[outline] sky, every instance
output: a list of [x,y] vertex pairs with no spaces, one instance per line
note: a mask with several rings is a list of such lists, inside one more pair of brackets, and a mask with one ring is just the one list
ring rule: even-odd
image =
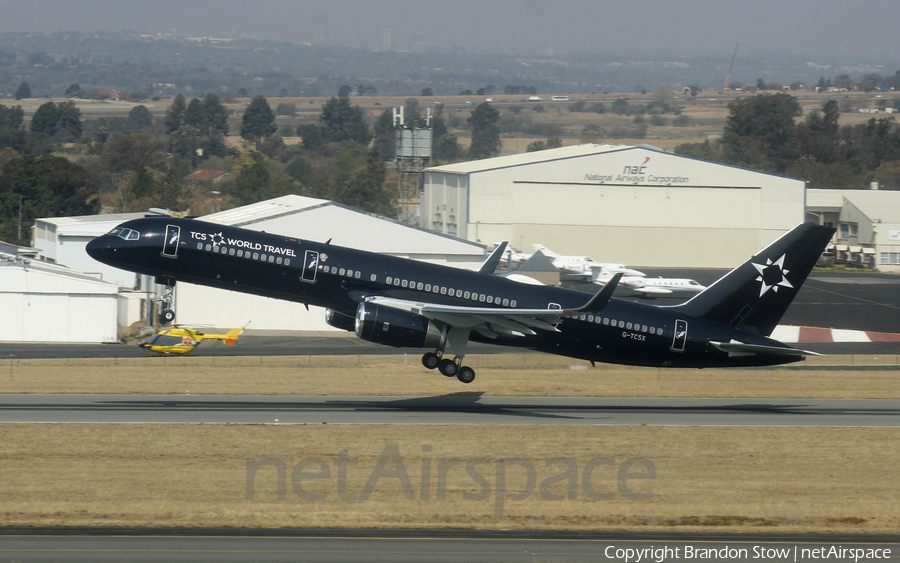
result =
[[553,54],[638,52],[730,55],[738,42],[745,52],[810,55],[811,60],[844,56],[871,59],[897,58],[900,0],[616,0],[315,0],[160,0],[139,3],[127,0],[36,0],[32,2],[0,0],[0,31],[56,32],[61,31],[132,31],[210,36],[249,35],[264,39],[300,43],[313,41],[314,14],[324,15],[327,44],[380,49],[383,29],[390,28],[394,49],[410,48],[414,32],[422,32],[428,48],[446,51],[457,45],[473,50],[528,55],[552,49]]

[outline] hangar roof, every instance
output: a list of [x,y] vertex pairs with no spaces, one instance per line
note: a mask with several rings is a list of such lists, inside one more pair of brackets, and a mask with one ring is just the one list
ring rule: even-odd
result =
[[546,150],[457,163],[442,166],[427,168],[426,171],[464,174],[481,172],[498,168],[535,164],[550,161],[599,154],[619,150],[634,148],[643,148],[662,152],[662,149],[648,145],[639,145],[635,147],[627,145],[592,144],[588,143]]
[[107,233],[112,227],[126,221],[144,217],[147,213],[142,212],[138,213],[125,213],[64,217],[42,218],[36,219],[36,223],[55,224],[57,236],[88,236],[95,237]]
[[363,250],[401,255],[429,255],[444,254],[482,257],[485,250],[483,245],[427,230],[378,215],[358,210],[332,201],[295,195],[287,195],[281,197],[204,216],[198,219],[219,224],[259,230],[266,230],[303,239],[322,241],[331,239],[335,245],[350,246]]

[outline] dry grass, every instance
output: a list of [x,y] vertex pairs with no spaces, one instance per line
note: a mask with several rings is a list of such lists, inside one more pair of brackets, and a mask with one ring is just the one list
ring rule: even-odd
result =
[[[0,448],[0,497],[0,519],[6,525],[313,527],[460,527],[486,529],[553,529],[780,532],[893,533],[900,527],[900,498],[896,476],[900,460],[900,428],[691,428],[548,426],[421,426],[53,425],[6,424]],[[389,444],[395,444],[409,479],[411,498],[405,495],[393,461],[387,463],[368,500],[341,500],[338,496],[338,473],[335,461],[341,449],[359,464],[347,467],[346,492],[360,494]],[[545,465],[555,456],[573,459],[577,472],[575,500],[542,499],[541,486],[549,477],[565,472],[565,465]],[[328,479],[301,481],[304,492],[327,494],[323,501],[302,500],[295,494],[290,476],[301,458],[317,457],[330,466]],[[649,500],[628,500],[617,488],[617,472],[628,458],[647,458],[656,470],[656,479],[627,481],[628,491],[653,494]],[[534,493],[524,500],[506,499],[497,519],[497,474],[501,471],[511,494],[525,490],[525,471],[521,465],[498,465],[497,459],[521,456],[535,467]],[[266,465],[257,471],[252,501],[246,498],[247,459],[277,458],[286,464],[286,499],[277,498],[276,469]],[[597,465],[591,483],[597,493],[613,494],[612,500],[593,501],[585,495],[582,476],[590,459],[612,457],[616,466]],[[487,482],[485,490],[466,471],[464,465],[449,465],[444,486],[438,474],[450,458],[460,458],[463,464],[479,456],[490,460],[476,469]],[[428,499],[422,499],[423,459],[430,459]],[[564,494],[568,482],[564,479],[545,491],[553,494]],[[465,500],[462,495],[490,491],[483,500]],[[645,465],[632,466],[631,473],[644,473]],[[307,473],[321,470],[312,464]]]
[[[478,374],[474,383],[465,386],[422,367],[418,355],[294,356],[242,357],[204,356],[131,358],[0,360],[0,389],[7,393],[102,393],[147,394],[378,395],[427,396],[463,391],[495,396],[766,397],[771,398],[900,398],[900,380],[892,370],[853,371],[851,366],[847,370],[733,369],[675,369],[641,368],[603,364],[592,367],[587,362],[542,354],[471,355],[465,360]],[[829,356],[817,360],[841,364],[898,364],[897,356]]]

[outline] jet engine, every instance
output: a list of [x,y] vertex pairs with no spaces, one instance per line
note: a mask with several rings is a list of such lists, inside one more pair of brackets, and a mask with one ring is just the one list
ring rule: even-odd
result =
[[325,320],[328,325],[343,330],[353,332],[355,329],[355,317],[336,312],[330,309],[326,309],[325,316]]
[[439,348],[442,342],[441,330],[431,321],[419,315],[371,303],[362,302],[358,307],[355,323],[355,334],[361,339],[375,343],[397,347]]

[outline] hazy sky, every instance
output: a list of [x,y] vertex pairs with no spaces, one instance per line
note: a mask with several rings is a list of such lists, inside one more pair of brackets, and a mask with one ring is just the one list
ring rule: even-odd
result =
[[317,11],[327,18],[327,43],[357,47],[381,47],[382,28],[391,28],[395,48],[409,48],[414,32],[424,32],[427,45],[445,50],[457,44],[495,52],[536,53],[539,47],[551,46],[555,53],[588,52],[631,52],[724,53],[728,58],[738,41],[746,51],[805,54],[824,58],[844,55],[895,60],[900,52],[898,25],[900,21],[900,0],[447,0],[441,1],[425,0],[158,0],[138,3],[128,0],[34,0],[0,0],[0,31],[119,31],[125,29],[153,33],[174,31],[185,34],[217,36],[233,33],[298,43],[312,41],[313,19]]

